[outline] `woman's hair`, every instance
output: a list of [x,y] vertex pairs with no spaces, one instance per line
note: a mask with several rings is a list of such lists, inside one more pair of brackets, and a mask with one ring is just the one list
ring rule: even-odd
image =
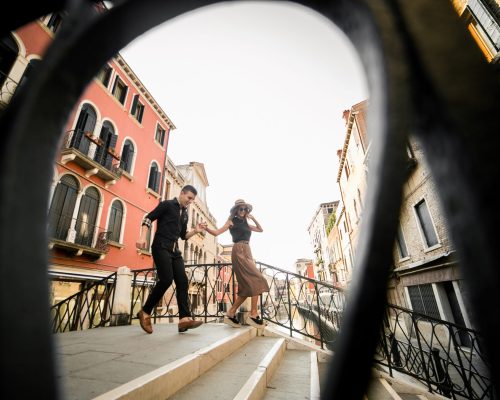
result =
[[231,220],[236,216],[238,212],[238,208],[235,208],[231,210],[230,211],[229,219]]

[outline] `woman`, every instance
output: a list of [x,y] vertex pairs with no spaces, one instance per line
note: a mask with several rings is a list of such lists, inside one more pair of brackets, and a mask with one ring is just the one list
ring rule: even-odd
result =
[[[258,297],[261,293],[269,291],[269,286],[266,280],[256,266],[251,253],[249,242],[252,232],[263,232],[262,228],[256,219],[250,213],[252,210],[252,206],[241,199],[237,199],[230,211],[230,215],[224,226],[218,229],[204,228],[212,235],[217,236],[229,230],[234,243],[231,254],[232,266],[238,282],[238,295],[232,307],[227,312],[223,322],[234,327],[240,327],[239,321],[236,318],[236,312],[247,297],[251,297],[251,306],[250,315],[246,322],[248,324],[255,327],[264,327],[263,319],[258,315],[257,307]],[[248,220],[252,220],[255,225],[248,224]]]

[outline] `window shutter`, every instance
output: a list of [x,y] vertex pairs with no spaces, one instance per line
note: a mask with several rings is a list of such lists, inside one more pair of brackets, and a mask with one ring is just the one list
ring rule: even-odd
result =
[[123,149],[120,163],[120,167],[124,170],[128,172],[130,172],[129,168],[130,168],[129,164],[130,164],[129,160],[130,160],[131,153],[130,155],[131,149],[131,147],[129,143],[126,143]]
[[[117,135],[110,132],[111,136],[110,137],[109,146],[106,148],[109,149],[115,149],[117,141]],[[111,170],[113,160],[113,156],[107,152],[106,153],[106,158],[105,167],[110,170]]]
[[156,174],[156,169],[154,165],[152,167],[151,165],[150,171],[148,184],[148,188],[154,190],[154,186]]
[[120,97],[120,101],[123,105],[125,102],[126,96],[128,91],[128,87],[126,86],[124,86],[123,90]]
[[131,114],[134,115],[135,115],[137,107],[139,97],[138,95],[134,95],[131,110]]
[[102,164],[102,160],[104,159],[104,155],[105,149],[109,134],[109,129],[105,126],[103,126],[100,133],[99,138],[102,140],[103,144],[97,146],[96,152],[95,153],[94,160],[101,164]]
[[143,106],[141,108],[140,106],[139,112],[139,116],[138,114],[137,118],[140,123],[142,123],[142,120],[144,112],[144,106]]
[[157,171],[156,172],[155,189],[156,192],[159,193],[160,186],[161,174],[159,170]]

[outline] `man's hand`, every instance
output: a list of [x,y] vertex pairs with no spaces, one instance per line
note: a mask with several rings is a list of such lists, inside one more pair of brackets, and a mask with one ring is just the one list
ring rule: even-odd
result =
[[200,233],[206,230],[207,226],[207,223],[205,222],[201,223],[198,223],[194,229],[196,233]]
[[136,248],[140,250],[145,250],[147,246],[147,243],[145,239],[140,238],[136,243]]

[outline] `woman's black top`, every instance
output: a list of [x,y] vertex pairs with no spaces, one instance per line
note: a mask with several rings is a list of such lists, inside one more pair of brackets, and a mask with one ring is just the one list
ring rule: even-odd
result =
[[232,218],[233,225],[229,229],[231,235],[234,243],[241,241],[249,241],[251,236],[251,231],[246,218],[242,219],[236,216]]

